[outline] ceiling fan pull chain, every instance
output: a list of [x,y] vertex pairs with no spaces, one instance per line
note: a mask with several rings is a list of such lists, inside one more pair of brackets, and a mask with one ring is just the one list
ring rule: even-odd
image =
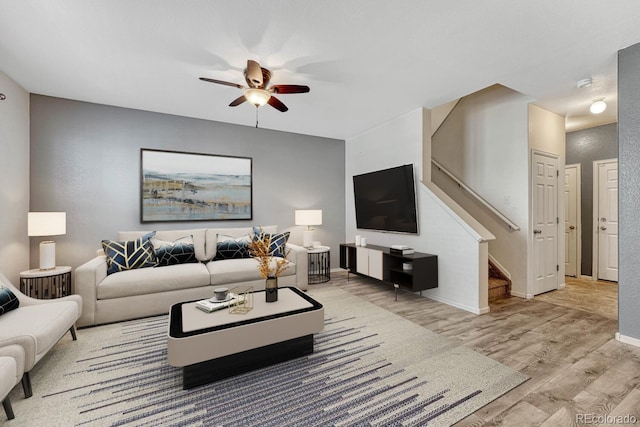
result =
[[256,104],[256,128],[258,128],[258,107]]

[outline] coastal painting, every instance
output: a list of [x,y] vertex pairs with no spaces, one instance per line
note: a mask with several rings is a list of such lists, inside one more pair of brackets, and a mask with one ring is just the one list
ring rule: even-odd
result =
[[141,222],[236,220],[252,220],[252,159],[248,158],[147,149],[141,149]]

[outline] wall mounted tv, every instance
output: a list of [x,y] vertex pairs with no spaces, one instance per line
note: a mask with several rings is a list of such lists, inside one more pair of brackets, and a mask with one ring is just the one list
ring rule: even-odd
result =
[[417,215],[413,165],[410,164],[353,176],[356,220],[356,228],[403,233],[418,233]]

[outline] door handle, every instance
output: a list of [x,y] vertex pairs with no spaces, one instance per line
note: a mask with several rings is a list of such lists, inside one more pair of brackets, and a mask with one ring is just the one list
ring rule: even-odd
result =
[[533,232],[535,234],[541,234],[542,232],[542,230],[534,229]]
[[600,229],[603,230],[603,231],[607,229],[607,227],[603,226],[601,226]]
[[570,226],[569,227],[570,230],[574,230],[575,228],[576,227],[572,225]]

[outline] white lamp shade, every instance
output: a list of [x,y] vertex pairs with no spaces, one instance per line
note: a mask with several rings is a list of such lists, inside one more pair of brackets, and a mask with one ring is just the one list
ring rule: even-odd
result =
[[62,235],[66,234],[66,212],[28,212],[28,236],[45,236]]
[[322,210],[295,210],[295,225],[304,225],[308,226],[313,225],[322,225]]

